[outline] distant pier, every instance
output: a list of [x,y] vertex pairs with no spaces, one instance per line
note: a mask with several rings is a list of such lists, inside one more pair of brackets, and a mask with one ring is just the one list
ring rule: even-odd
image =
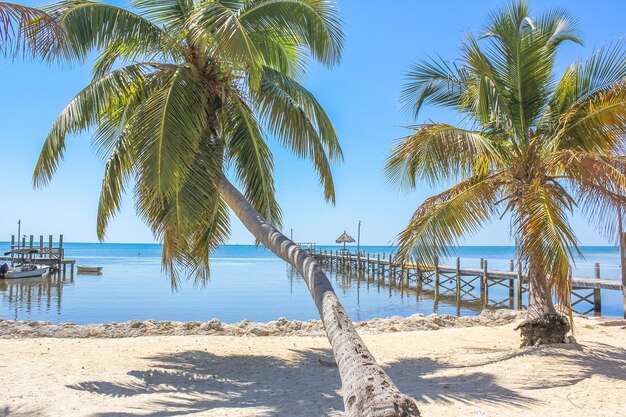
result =
[[[325,268],[339,272],[363,274],[390,286],[398,286],[405,290],[413,290],[429,293],[437,300],[456,303],[457,306],[470,305],[482,307],[505,307],[522,309],[522,295],[528,291],[528,277],[522,273],[521,263],[509,260],[509,270],[501,270],[489,269],[487,260],[481,259],[479,268],[462,267],[461,258],[457,257],[454,265],[423,265],[419,267],[414,263],[404,262],[390,254],[374,254],[366,253],[354,254],[341,251],[318,250],[312,249],[311,253]],[[600,315],[602,307],[601,290],[613,290],[622,292],[626,305],[626,294],[623,283],[618,280],[601,278],[601,265],[597,262],[594,266],[594,277],[574,277],[570,272],[571,296],[571,305],[584,314]],[[490,290],[495,286],[504,287],[508,292],[508,298],[501,301],[490,299]]]

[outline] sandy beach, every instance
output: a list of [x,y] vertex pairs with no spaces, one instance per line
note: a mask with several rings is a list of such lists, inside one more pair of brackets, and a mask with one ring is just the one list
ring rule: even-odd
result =
[[[116,338],[67,338],[31,337],[0,340],[0,416],[280,416],[340,416],[342,407],[337,368],[327,364],[332,358],[327,340],[321,335],[299,336],[264,336],[187,335],[183,336],[151,336]],[[626,410],[626,322],[576,318],[576,344],[520,349],[514,322],[499,326],[476,326],[397,332],[363,331],[364,340],[401,389],[416,399],[424,416],[552,416],[575,415],[615,417]]]

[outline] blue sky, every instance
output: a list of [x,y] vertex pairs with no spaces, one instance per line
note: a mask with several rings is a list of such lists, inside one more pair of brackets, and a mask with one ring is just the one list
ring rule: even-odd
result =
[[[414,122],[400,110],[398,102],[403,73],[419,58],[437,54],[449,59],[458,57],[460,43],[465,32],[479,33],[486,16],[505,2],[492,0],[485,1],[339,0],[344,19],[346,38],[343,62],[332,70],[313,66],[305,82],[328,111],[338,131],[345,155],[345,162],[334,168],[337,196],[337,206],[326,205],[316,177],[308,163],[298,160],[272,143],[275,157],[277,193],[284,213],[284,229],[287,235],[293,227],[295,240],[331,243],[345,229],[356,237],[357,221],[362,220],[362,241],[363,245],[388,244],[407,222],[414,209],[427,197],[438,190],[424,186],[412,192],[400,191],[386,183],[382,173],[385,156],[393,140],[407,133],[402,127]],[[89,144],[89,135],[69,139],[65,159],[52,183],[44,189],[34,190],[32,186],[32,171],[45,136],[54,119],[67,103],[90,80],[89,63],[71,68],[45,65],[35,62],[0,62],[0,175],[3,195],[0,204],[0,240],[7,240],[16,230],[17,219],[22,219],[24,234],[65,234],[66,241],[96,241],[96,212],[101,178],[105,161],[100,160]],[[535,1],[530,4],[536,12],[552,6],[565,6],[581,21],[585,46],[567,45],[559,56],[559,72],[575,60],[586,57],[606,42],[624,37],[625,31],[626,1],[593,1]],[[132,198],[128,197],[122,210],[110,225],[107,242],[153,242],[150,231],[135,215]],[[469,245],[511,245],[507,222],[499,221],[464,242]],[[575,216],[573,220],[582,245],[604,245],[606,241],[586,225],[583,218]],[[428,119],[453,123],[457,121],[455,113],[434,108],[424,108],[421,121]],[[236,218],[232,218],[232,243],[250,244],[254,240]],[[23,1],[27,5],[43,5],[42,1]],[[126,4],[122,1],[111,1],[116,4]]]

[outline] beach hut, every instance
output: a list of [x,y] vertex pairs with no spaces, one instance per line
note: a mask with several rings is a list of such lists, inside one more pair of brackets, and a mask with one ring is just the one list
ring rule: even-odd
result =
[[346,249],[346,243],[353,243],[355,242],[354,238],[353,238],[344,231],[344,233],[339,236],[336,240],[336,243],[343,243],[343,251],[347,250]]

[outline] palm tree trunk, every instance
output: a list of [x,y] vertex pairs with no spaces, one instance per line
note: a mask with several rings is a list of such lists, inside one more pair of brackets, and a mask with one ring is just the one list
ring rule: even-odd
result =
[[266,247],[298,270],[307,284],[326,330],[340,374],[346,417],[415,417],[420,416],[416,403],[409,397],[401,393],[392,381],[378,364],[361,339],[335,293],[330,282],[315,258],[295,244],[264,219],[242,194],[232,185],[224,175],[220,175],[216,180],[219,193],[228,205],[251,233]]
[[529,266],[529,281],[530,289],[529,294],[528,319],[535,319],[543,316],[547,314],[555,314],[556,310],[553,303],[551,290],[548,286],[547,280],[541,268],[535,262],[531,262]]
[[531,259],[529,266],[529,300],[527,316],[526,320],[515,329],[520,329],[522,338],[522,346],[534,346],[543,344],[564,343],[566,335],[570,328],[567,318],[557,312],[553,303],[551,290],[548,284],[548,280],[538,262]]

